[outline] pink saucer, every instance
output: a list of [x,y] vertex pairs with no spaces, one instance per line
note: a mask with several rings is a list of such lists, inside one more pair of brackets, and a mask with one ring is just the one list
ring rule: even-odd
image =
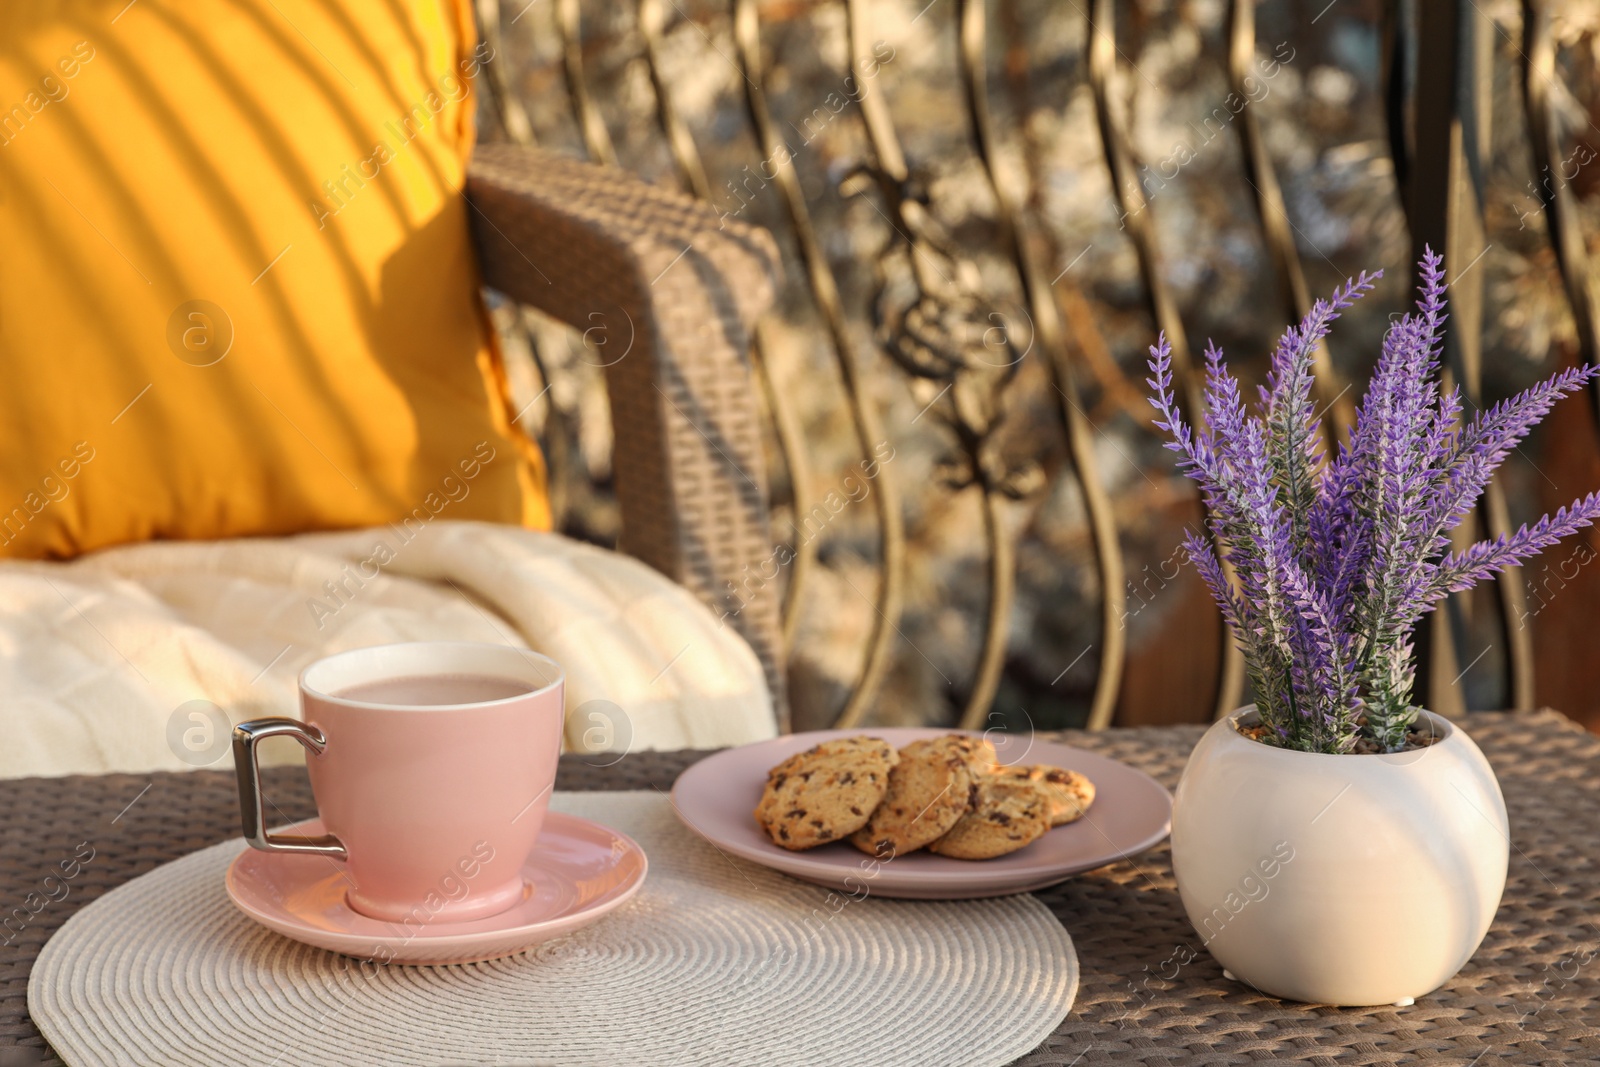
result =
[[695,763],[678,777],[671,796],[680,820],[724,851],[858,899],[864,895],[921,899],[964,899],[1042,890],[1073,875],[1134,856],[1164,840],[1171,826],[1172,799],[1167,790],[1150,776],[1110,758],[1025,734],[990,733],[1002,764],[1046,764],[1082,772],[1096,785],[1097,797],[1081,820],[1048,831],[1043,837],[1015,853],[992,860],[964,861],[920,851],[880,863],[842,841],[795,853],[776,846],[758,826],[752,815],[771,766],[826,739],[866,734],[898,746],[962,730],[864,727],[856,730],[805,732],[725,750]]
[[[524,871],[524,899],[504,912],[481,919],[406,927],[353,912],[345,901],[346,877],[337,861],[314,855],[286,855],[247,849],[229,866],[225,886],[235,905],[254,920],[294,940],[365,960],[430,965],[476,962],[506,956],[589,925],[629,900],[643,884],[648,864],[643,848],[625,835],[588,820],[550,810]],[[310,819],[282,829],[286,832],[314,835],[324,832],[320,819]]]

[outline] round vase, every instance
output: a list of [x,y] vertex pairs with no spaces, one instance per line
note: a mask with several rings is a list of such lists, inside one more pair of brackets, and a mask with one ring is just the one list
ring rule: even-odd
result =
[[1509,840],[1506,810],[1496,777],[1473,740],[1447,720],[1424,711],[1417,727],[1440,738],[1428,747],[1393,754],[1327,755],[1281,749],[1250,739],[1237,728],[1257,721],[1253,705],[1214,723],[1193,751],[1176,791],[1171,837],[1172,861],[1184,908],[1202,943],[1233,977],[1265,993],[1290,1000],[1341,1005],[1402,1004],[1436,990],[1462,967],[1480,945],[1499,904],[1507,871]]

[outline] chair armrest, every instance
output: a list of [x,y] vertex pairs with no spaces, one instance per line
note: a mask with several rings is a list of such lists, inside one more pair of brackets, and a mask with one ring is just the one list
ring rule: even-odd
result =
[[468,171],[466,193],[486,285],[604,341],[605,373],[615,435],[614,468],[622,521],[621,548],[687,587],[747,640],[763,664],[780,724],[788,722],[776,584],[760,570],[774,567],[761,432],[749,353],[755,321],[772,301],[781,266],[776,248],[766,231],[723,219],[701,202],[647,184],[616,168],[596,166],[517,145],[480,145]]

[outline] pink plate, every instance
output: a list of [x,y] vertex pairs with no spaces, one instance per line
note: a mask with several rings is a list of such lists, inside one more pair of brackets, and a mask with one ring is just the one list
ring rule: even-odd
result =
[[[227,871],[226,886],[231,899],[247,916],[294,940],[365,960],[432,965],[474,962],[506,956],[586,926],[625,903],[643,885],[648,861],[641,847],[625,835],[583,818],[549,811],[530,859],[523,867],[523,901],[496,915],[468,921],[425,923],[408,926],[368,917],[352,910],[345,901],[346,878],[340,864],[323,856],[268,853],[249,848],[238,856]],[[324,832],[320,819],[311,819],[282,829],[313,836]]]
[[866,728],[860,730],[807,732],[725,750],[696,763],[680,775],[671,794],[676,812],[685,824],[724,851],[808,881],[850,894],[923,899],[957,899],[1005,895],[1044,888],[1081,872],[1136,855],[1162,841],[1170,830],[1172,799],[1167,790],[1148,775],[1109,758],[1023,734],[990,733],[1004,764],[1049,764],[1085,774],[1096,785],[1097,797],[1083,819],[1049,831],[1041,839],[1008,856],[982,861],[962,861],[919,851],[881,863],[842,842],[794,853],[774,845],[751,815],[763,788],[767,771],[785,758],[827,739],[864,734],[884,739],[897,747],[955,731],[921,728]]

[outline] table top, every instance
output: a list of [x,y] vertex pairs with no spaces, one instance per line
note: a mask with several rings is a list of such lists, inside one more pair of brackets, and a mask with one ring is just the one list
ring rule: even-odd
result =
[[[1554,712],[1471,713],[1459,720],[1484,751],[1503,785],[1513,844],[1505,896],[1482,949],[1450,983],[1410,1008],[1337,1008],[1283,1003],[1225,979],[1183,916],[1165,845],[1037,894],[1072,934],[1079,954],[1082,982],[1073,1012],[1044,1044],[1017,1063],[1026,1067],[1111,1063],[1166,1065],[1290,1062],[1322,1065],[1435,1064],[1562,1064],[1600,1061],[1600,755],[1600,741]],[[238,834],[237,791],[231,771],[0,780],[0,908],[0,1067],[55,1062],[26,1013],[26,981],[45,940],[80,906],[157,865]],[[557,789],[669,789],[676,775],[704,751],[563,757]],[[1203,726],[1053,734],[1066,742],[1122,760],[1173,786]],[[300,767],[265,771],[267,797],[284,821],[314,815],[308,782]]]

